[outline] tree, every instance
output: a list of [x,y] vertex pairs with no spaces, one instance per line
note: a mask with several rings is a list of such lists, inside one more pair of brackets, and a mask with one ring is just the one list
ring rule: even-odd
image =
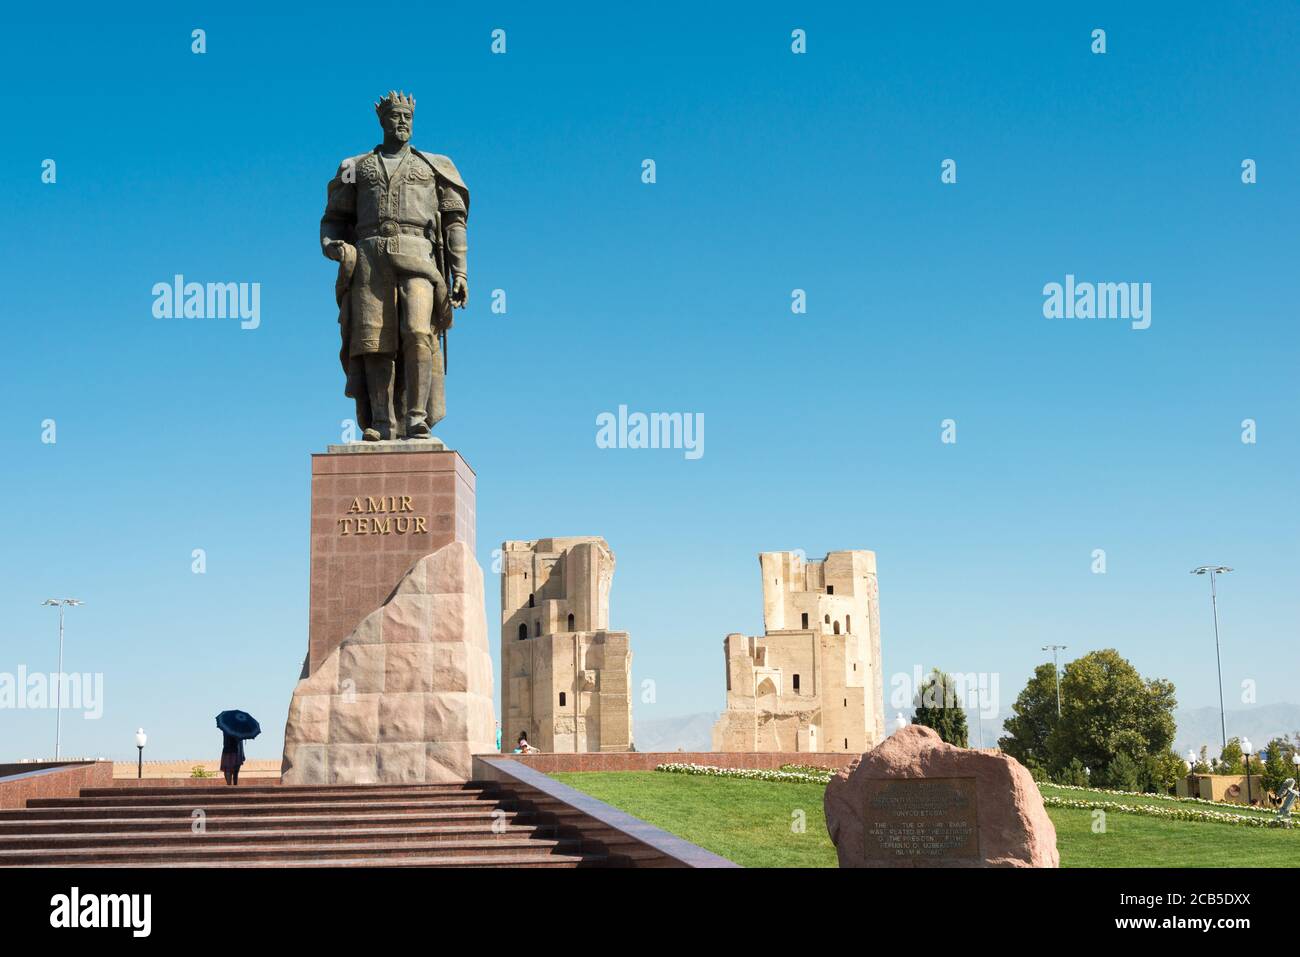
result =
[[1212,773],[1212,765],[1207,756],[1208,747],[1203,745],[1196,760],[1193,764],[1189,773],[1196,774],[1208,774]]
[[1270,750],[1268,755],[1268,759],[1265,763],[1261,783],[1266,790],[1276,795],[1281,793],[1284,782],[1292,775],[1290,766],[1284,761],[1280,755]]
[[999,739],[998,744],[1003,751],[1027,766],[1034,764],[1047,768],[1050,764],[1047,740],[1057,721],[1057,701],[1054,668],[1053,664],[1042,664],[1036,668],[1033,675],[1012,706],[1013,716],[1004,721],[1005,736]]
[[[1244,774],[1246,766],[1243,762],[1243,755],[1239,737],[1234,737],[1229,739],[1221,752],[1218,762],[1215,767],[1215,773],[1223,775]],[[1263,774],[1264,766],[1256,754],[1252,754],[1249,760],[1249,774]]]
[[1053,779],[1056,783],[1085,787],[1090,785],[1089,774],[1082,762],[1076,758],[1072,760],[1057,773]]
[[1179,780],[1188,774],[1187,766],[1183,759],[1170,749],[1159,754],[1149,755],[1147,759],[1147,775],[1153,787],[1160,791],[1167,793],[1175,789]]
[[1239,737],[1233,737],[1225,744],[1220,753],[1216,766],[1216,772],[1223,774],[1232,774],[1235,768],[1236,773],[1240,773],[1242,768],[1243,755],[1241,750]]
[[1143,784],[1146,756],[1169,751],[1176,731],[1173,713],[1176,702],[1173,683],[1163,679],[1144,680],[1134,667],[1113,648],[1089,653],[1066,665],[1061,681],[1062,717],[1049,734],[1046,747],[1055,767],[1074,757],[1091,767],[1104,769],[1109,778],[1116,758],[1122,755],[1127,759],[1118,766],[1124,777]]
[[968,747],[968,728],[965,712],[962,706],[960,690],[950,676],[936,668],[918,691],[914,699],[915,712],[912,722],[934,729],[946,743],[962,747]]
[[1140,789],[1141,769],[1137,761],[1124,752],[1118,752],[1104,769],[1102,785],[1115,790],[1136,791]]

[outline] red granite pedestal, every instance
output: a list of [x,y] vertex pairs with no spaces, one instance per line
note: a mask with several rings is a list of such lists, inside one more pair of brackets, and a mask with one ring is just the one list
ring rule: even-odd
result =
[[417,561],[453,541],[462,541],[475,550],[475,474],[457,452],[415,441],[330,446],[327,453],[312,455],[310,620],[307,676],[313,671],[367,615],[383,604],[403,576]]

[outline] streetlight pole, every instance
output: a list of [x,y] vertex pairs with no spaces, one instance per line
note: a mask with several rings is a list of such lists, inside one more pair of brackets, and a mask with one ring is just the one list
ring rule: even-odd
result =
[[143,749],[147,742],[147,736],[143,728],[139,728],[135,735],[135,742],[138,749],[139,758],[138,767],[138,779],[142,779],[142,759]]
[[60,760],[61,746],[61,689],[64,682],[63,673],[64,617],[64,608],[68,606],[76,606],[84,603],[80,600],[69,598],[59,600],[51,599],[45,600],[42,604],[46,606],[57,606],[59,610],[59,648],[58,671],[56,677],[56,747],[54,756],[56,761]]
[[1054,674],[1056,685],[1056,689],[1058,720],[1061,716],[1060,674],[1057,654],[1059,650],[1065,650],[1067,646],[1054,644],[1042,647],[1043,651],[1051,650],[1053,654]]
[[1203,565],[1191,570],[1192,574],[1203,575],[1208,573],[1211,587],[1212,608],[1216,647],[1216,664],[1218,672],[1219,695],[1220,700],[1222,745],[1226,747],[1227,740],[1226,733],[1226,719],[1224,707],[1219,631],[1217,615],[1217,599],[1216,578],[1218,574],[1233,571],[1231,567],[1221,566]]
[[1251,789],[1249,761],[1252,753],[1252,745],[1248,738],[1243,738],[1240,745],[1242,750],[1247,789],[1247,806],[1253,805]]

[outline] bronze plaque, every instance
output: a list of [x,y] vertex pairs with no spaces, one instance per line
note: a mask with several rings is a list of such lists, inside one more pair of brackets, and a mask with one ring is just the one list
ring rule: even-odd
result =
[[897,778],[867,781],[864,826],[867,858],[877,860],[895,859],[901,861],[943,858],[976,859],[980,858],[976,788],[976,778]]

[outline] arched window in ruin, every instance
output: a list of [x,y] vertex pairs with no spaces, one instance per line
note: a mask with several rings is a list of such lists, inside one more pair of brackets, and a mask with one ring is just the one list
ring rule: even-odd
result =
[[793,691],[797,694],[800,690],[800,677],[797,673],[793,675]]
[[518,631],[518,640],[526,640],[528,637],[526,623],[520,623]]
[[840,634],[840,625],[838,621],[833,623],[833,632],[836,636]]
[[575,617],[573,613],[569,613],[567,617],[567,621],[568,631],[575,631]]
[[851,615],[846,614],[845,626],[845,630],[847,633],[851,633]]
[[802,613],[801,626],[804,630],[808,629],[809,623],[809,617],[808,613]]
[[559,692],[559,704],[561,708],[566,706],[566,692]]
[[530,594],[528,603],[530,608],[535,606],[535,595],[531,593]]
[[830,617],[827,613],[824,617],[824,623],[829,624],[830,622]]

